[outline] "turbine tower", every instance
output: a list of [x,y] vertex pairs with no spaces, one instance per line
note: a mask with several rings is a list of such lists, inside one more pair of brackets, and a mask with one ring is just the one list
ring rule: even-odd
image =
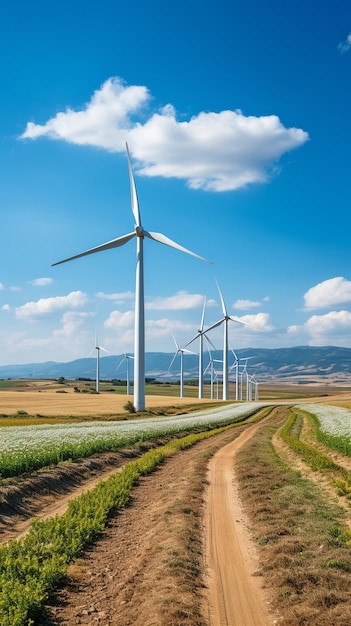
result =
[[187,249],[160,233],[156,232],[151,232],[144,230],[141,221],[138,199],[132,166],[129,151],[127,143],[126,145],[130,183],[132,212],[134,217],[135,223],[134,231],[83,252],[60,261],[53,264],[54,266],[94,253],[122,246],[136,236],[136,259],[135,315],[134,342],[134,407],[136,411],[143,411],[145,408],[145,322],[144,297],[143,243],[145,237],[153,240],[186,253],[206,262],[211,263],[208,260]]

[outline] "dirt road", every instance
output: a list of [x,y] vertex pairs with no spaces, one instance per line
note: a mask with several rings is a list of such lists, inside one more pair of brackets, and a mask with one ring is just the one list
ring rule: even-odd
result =
[[205,520],[206,554],[209,572],[208,580],[210,603],[210,624],[214,626],[268,626],[274,623],[273,618],[269,613],[267,600],[262,589],[262,578],[254,574],[258,569],[258,562],[253,544],[250,539],[234,476],[234,455],[256,431],[259,425],[253,425],[242,432],[240,436],[232,442],[219,450],[211,460],[209,466],[208,478],[209,482]]

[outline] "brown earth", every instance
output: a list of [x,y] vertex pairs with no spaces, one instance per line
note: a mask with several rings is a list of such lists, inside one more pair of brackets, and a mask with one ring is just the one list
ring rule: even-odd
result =
[[[260,580],[252,575],[258,566],[247,532],[245,518],[236,493],[234,502],[230,489],[232,463],[235,452],[259,426],[255,425],[248,428],[243,426],[206,440],[168,460],[151,475],[143,478],[133,492],[130,504],[111,518],[100,540],[90,548],[84,557],[71,566],[67,585],[52,595],[38,624],[45,626],[81,624],[115,626],[146,626],[166,624],[181,625],[233,624],[252,626],[272,624],[267,600],[261,588]],[[18,498],[18,506],[13,502],[12,514],[2,519],[2,540],[18,536],[28,529],[31,513],[41,518],[54,513],[62,513],[70,498],[91,487],[104,472],[116,471],[134,452],[130,451],[76,464],[75,478],[73,468],[58,468],[24,480],[17,488],[23,495],[25,485],[28,491],[24,501]],[[220,454],[213,457],[208,474],[209,487],[207,508],[213,509],[212,499],[217,490],[213,488],[223,471],[223,461],[227,464],[228,495],[216,500],[223,519],[216,534],[226,538],[224,551],[237,566],[227,571],[227,562],[213,568],[208,556],[208,549],[212,544],[208,534],[204,545],[203,520],[204,507],[203,496],[208,459],[218,450]],[[236,606],[229,603],[224,622],[216,607],[217,576],[222,579],[224,570],[230,597],[233,589],[245,587],[245,601]],[[37,494],[36,498],[28,497],[31,487]],[[43,492],[38,483],[47,488],[48,494],[39,496]],[[97,477],[87,479],[92,469],[97,473]],[[221,598],[226,596],[226,591],[221,590]],[[227,507],[231,510],[229,516],[225,514]],[[70,493],[61,493],[66,487]],[[237,522],[232,529],[233,519]]]
[[[151,475],[141,478],[128,506],[111,517],[103,536],[70,569],[66,586],[52,595],[45,608],[44,614],[38,626],[72,625],[76,624],[114,626],[159,626],[264,626],[280,620],[270,612],[268,589],[264,589],[257,556],[248,531],[248,525],[238,494],[233,467],[234,455],[260,425],[240,427],[207,440],[170,458]],[[64,511],[68,501],[93,485],[112,471],[117,471],[136,451],[128,451],[106,455],[42,472],[30,477],[10,481],[0,489],[0,494],[13,506],[0,507],[0,536],[4,542],[26,532],[32,517],[43,517]],[[204,488],[207,481],[208,486],[204,503]]]

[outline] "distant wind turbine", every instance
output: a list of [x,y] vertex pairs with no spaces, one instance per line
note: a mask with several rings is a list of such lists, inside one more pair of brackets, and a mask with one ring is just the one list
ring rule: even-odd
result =
[[96,337],[95,342],[95,346],[91,352],[90,352],[89,356],[94,352],[92,351],[96,350],[96,392],[99,393],[100,388],[100,350],[104,350],[107,354],[109,352],[104,348],[103,347],[98,345],[98,342]]
[[202,316],[200,324],[200,329],[199,327],[197,334],[183,347],[186,347],[192,343],[199,337],[199,390],[198,395],[199,399],[203,399],[203,377],[204,373],[203,366],[203,338],[205,337],[208,343],[215,349],[215,347],[206,334],[204,330],[204,322],[206,302],[206,298],[205,297],[203,307]]
[[238,401],[240,396],[239,391],[239,364],[240,360],[246,360],[246,361],[252,358],[253,358],[253,356],[241,358],[242,359],[239,358],[233,349],[231,349],[234,357],[234,363],[231,367],[229,371],[231,371],[235,366],[235,370],[236,390],[236,401]]
[[216,279],[216,282],[220,298],[222,309],[223,317],[219,321],[215,323],[207,329],[206,328],[206,333],[215,328],[223,323],[224,325],[223,354],[223,399],[224,401],[228,400],[228,325],[229,321],[245,325],[244,323],[228,315],[227,311],[221,291],[218,283]]
[[149,232],[144,229],[141,222],[138,199],[131,162],[128,146],[126,143],[131,193],[131,200],[132,210],[135,221],[135,226],[134,231],[83,252],[60,261],[53,264],[53,266],[91,254],[102,251],[122,246],[135,237],[137,243],[136,266],[135,311],[134,350],[134,406],[136,411],[143,411],[145,408],[145,325],[144,292],[143,248],[144,238],[148,238],[191,255],[199,259],[211,263],[208,260],[187,249],[173,241],[161,233],[153,232]]
[[[209,362],[207,366],[204,371],[204,374],[208,373],[207,372],[209,368],[210,370],[210,398],[213,399],[213,390],[214,380],[216,376],[217,378],[217,399],[218,397],[218,375],[215,369],[214,363],[222,363],[223,365],[223,360],[213,359],[212,354],[208,344]],[[206,337],[206,338],[208,342],[208,338]]]
[[129,363],[130,359],[133,359],[134,361],[134,357],[125,353],[124,352],[124,356],[117,367],[116,370],[116,372],[125,360],[126,362],[126,366],[127,386],[127,395],[130,395],[130,382]]
[[184,354],[190,354],[194,355],[195,353],[189,350],[184,347],[180,347],[173,334],[172,332],[172,334],[176,347],[176,351],[174,355],[170,364],[169,369],[170,370],[178,354],[180,355],[180,397],[184,397]]

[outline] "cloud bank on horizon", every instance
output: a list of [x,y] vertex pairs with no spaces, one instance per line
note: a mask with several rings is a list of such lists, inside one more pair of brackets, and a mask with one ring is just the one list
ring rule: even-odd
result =
[[75,111],[68,107],[65,112],[60,112],[43,124],[28,122],[25,131],[20,135],[20,139],[37,139],[42,137],[69,142],[73,144],[97,147],[112,152],[124,152],[126,141],[137,164],[136,171],[141,175],[152,177],[157,176],[185,180],[189,188],[215,192],[236,190],[249,184],[267,182],[277,169],[277,164],[283,155],[305,144],[309,139],[308,133],[299,128],[285,128],[277,115],[261,116],[246,116],[239,110],[225,110],[218,112],[201,112],[186,121],[179,121],[174,107],[170,103],[156,111],[150,111],[152,97],[146,86],[128,86],[118,77],[112,77],[105,81],[81,110]]

